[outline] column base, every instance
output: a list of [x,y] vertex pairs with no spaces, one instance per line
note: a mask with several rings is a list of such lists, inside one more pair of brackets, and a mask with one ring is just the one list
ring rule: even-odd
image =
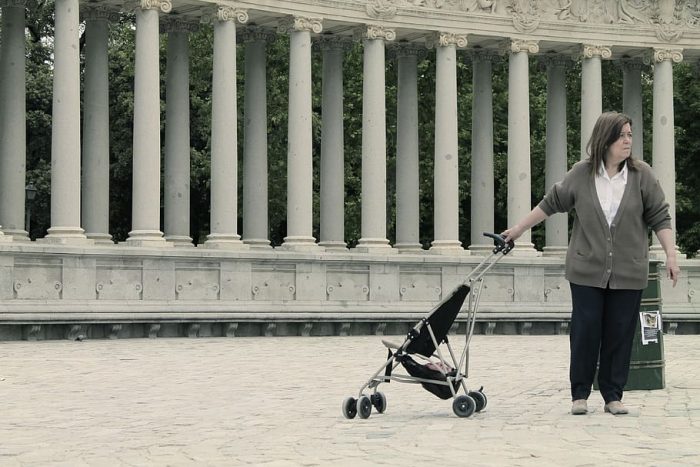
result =
[[19,229],[4,229],[3,231],[5,236],[13,237],[13,241],[18,242],[27,242],[31,241],[27,231]]
[[93,240],[95,245],[100,245],[111,246],[115,245],[114,241],[111,235],[102,233],[86,233],[86,238]]
[[394,247],[399,253],[418,254],[422,254],[426,252],[423,248],[422,244],[418,243],[411,243],[405,242],[403,243],[395,243]]
[[172,244],[166,242],[161,231],[149,230],[136,230],[129,232],[127,240],[123,243],[128,246],[145,247],[154,247],[158,248],[165,247],[172,247]]
[[384,255],[389,254],[396,254],[399,252],[392,248],[387,238],[361,238],[358,243],[358,244],[353,250],[354,252]]
[[527,243],[520,243],[516,241],[514,249],[509,253],[510,256],[517,257],[539,257],[543,255],[538,251],[534,248],[534,244],[529,242]]
[[41,239],[37,239],[37,243],[55,244],[64,245],[93,245],[94,241],[86,237],[82,228],[76,227],[53,227],[49,228],[45,237]]
[[249,246],[243,243],[240,236],[236,234],[209,234],[203,245],[204,248],[225,249],[248,250]]
[[322,249],[316,242],[316,238],[309,236],[288,236],[283,238],[283,244],[277,248],[283,251],[318,251]]
[[471,255],[476,256],[486,256],[492,253],[494,246],[493,244],[473,244],[468,247],[468,249],[471,253]]
[[431,244],[429,251],[429,253],[433,254],[444,255],[456,255],[461,256],[470,253],[464,249],[459,241],[455,240],[434,240]]
[[247,245],[252,249],[272,249],[270,242],[270,240],[266,239],[258,239],[252,238],[254,239],[243,239],[243,243]]
[[174,247],[181,248],[193,248],[194,246],[192,238],[186,235],[166,235],[165,238],[166,241],[173,244]]
[[[653,244],[649,250],[649,259],[653,259],[665,261],[666,257],[665,252],[660,244]],[[677,245],[674,245],[674,249],[676,253],[677,259],[685,259],[686,255],[681,253]]]
[[565,257],[568,250],[568,246],[547,246],[543,248],[542,255],[544,257]]
[[323,241],[319,242],[319,246],[323,247],[326,251],[333,252],[348,252],[347,244],[342,241],[334,241]]

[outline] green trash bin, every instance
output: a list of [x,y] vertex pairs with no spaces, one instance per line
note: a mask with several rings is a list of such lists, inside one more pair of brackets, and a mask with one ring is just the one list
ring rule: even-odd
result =
[[[644,390],[663,389],[665,385],[665,364],[663,346],[663,332],[659,330],[657,342],[650,342],[643,344],[641,324],[638,319],[632,349],[629,375],[625,390]],[[649,278],[647,288],[643,291],[641,305],[641,312],[658,312],[661,317],[660,277],[659,270],[660,261],[651,259],[649,267]],[[594,381],[594,388],[598,390],[597,375]]]

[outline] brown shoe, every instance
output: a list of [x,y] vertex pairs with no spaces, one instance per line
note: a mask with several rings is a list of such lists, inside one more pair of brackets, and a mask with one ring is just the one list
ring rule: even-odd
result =
[[628,409],[623,405],[621,401],[612,401],[604,405],[604,411],[612,414],[617,415],[628,414]]
[[571,414],[576,415],[582,415],[587,413],[588,412],[587,405],[587,401],[584,399],[577,399],[579,400],[574,400],[572,404]]

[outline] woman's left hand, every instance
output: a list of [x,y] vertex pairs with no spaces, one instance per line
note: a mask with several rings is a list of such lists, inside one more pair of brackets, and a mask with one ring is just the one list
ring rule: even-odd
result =
[[680,275],[680,269],[677,263],[675,256],[670,256],[672,257],[667,257],[666,261],[666,265],[667,277],[673,281],[673,287],[675,287],[678,279]]

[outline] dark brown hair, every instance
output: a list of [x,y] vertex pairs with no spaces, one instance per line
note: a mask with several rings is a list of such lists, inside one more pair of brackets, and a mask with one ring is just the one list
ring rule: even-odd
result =
[[[605,112],[600,115],[595,124],[590,138],[586,146],[586,151],[589,157],[593,174],[597,174],[601,167],[604,167],[609,147],[619,139],[624,125],[629,123],[632,127],[632,120],[628,115],[616,112]],[[630,153],[630,157],[625,161],[621,162],[620,168],[621,170],[626,161],[629,169],[635,169],[633,156]]]

